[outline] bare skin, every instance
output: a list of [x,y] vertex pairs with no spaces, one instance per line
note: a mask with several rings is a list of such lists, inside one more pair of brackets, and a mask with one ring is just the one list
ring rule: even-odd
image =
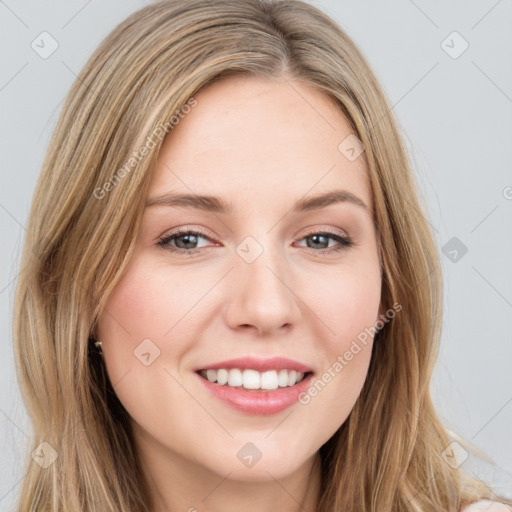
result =
[[[367,170],[361,157],[351,161],[337,147],[353,131],[336,106],[319,91],[292,79],[266,80],[239,76],[215,84],[196,94],[198,104],[165,138],[149,188],[148,200],[172,193],[217,196],[232,204],[232,213],[216,213],[183,206],[155,205],[146,207],[135,251],[128,268],[110,296],[98,330],[110,379],[117,383],[115,391],[132,418],[137,448],[152,492],[153,512],[176,511],[315,512],[321,483],[319,449],[346,420],[364,384],[371,355],[372,338],[336,372],[332,365],[350,349],[357,335],[376,323],[380,315],[381,276]],[[297,403],[278,413],[260,417],[236,410],[211,395],[193,370],[202,365],[248,355],[268,358],[282,355],[310,366],[317,380],[330,370],[331,380],[307,404]],[[336,190],[346,190],[364,202],[366,208],[346,200],[299,213],[291,210],[296,201]],[[236,453],[249,442],[255,445],[263,456],[252,468],[242,464]],[[158,356],[146,367],[133,353],[145,338],[151,340],[146,349]],[[201,230],[201,235],[177,238],[158,246],[159,239],[180,229]],[[236,251],[239,246],[262,253],[250,264]],[[356,245],[343,247],[331,234],[350,238]]]

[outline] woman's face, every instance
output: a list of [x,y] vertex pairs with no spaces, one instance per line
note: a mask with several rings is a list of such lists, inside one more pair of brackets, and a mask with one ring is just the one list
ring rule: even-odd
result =
[[[297,81],[272,81],[238,76],[211,85],[196,95],[197,105],[176,125],[164,141],[150,186],[142,226],[130,264],[110,296],[97,333],[103,344],[104,359],[114,390],[131,417],[138,446],[150,458],[166,464],[245,481],[277,479],[290,474],[314,455],[346,420],[364,384],[371,354],[372,336],[360,336],[376,323],[380,312],[381,278],[375,230],[370,212],[372,202],[362,155],[349,136],[352,130],[338,109],[318,91]],[[337,200],[312,200],[336,191]],[[294,371],[306,374],[296,385]],[[171,238],[178,230],[195,232]],[[173,203],[172,196],[189,196]],[[231,361],[250,357],[254,360]]]

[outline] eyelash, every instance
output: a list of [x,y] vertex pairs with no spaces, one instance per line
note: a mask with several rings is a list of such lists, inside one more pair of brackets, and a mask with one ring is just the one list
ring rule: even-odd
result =
[[[202,250],[204,248],[197,248],[188,250],[174,247],[168,243],[185,235],[201,236],[210,240],[207,234],[200,230],[195,230],[181,229],[173,233],[165,235],[158,240],[157,245],[172,252],[184,254],[187,256],[191,256]],[[325,255],[334,253],[338,253],[344,250],[357,245],[350,237],[342,236],[336,233],[325,231],[313,231],[301,238],[301,241],[314,235],[318,235],[333,239],[340,244],[332,248],[315,250],[317,249],[306,248],[320,255]]]

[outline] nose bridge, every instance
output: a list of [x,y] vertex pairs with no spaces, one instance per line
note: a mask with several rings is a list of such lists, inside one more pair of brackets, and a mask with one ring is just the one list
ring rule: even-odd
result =
[[279,244],[270,236],[265,235],[257,238],[247,237],[237,246],[234,265],[233,282],[230,288],[231,297],[229,301],[230,307],[228,317],[231,327],[250,325],[256,327],[260,333],[273,331],[286,324],[293,324],[297,319],[299,310],[296,296],[293,292],[293,276],[288,265],[286,255]]

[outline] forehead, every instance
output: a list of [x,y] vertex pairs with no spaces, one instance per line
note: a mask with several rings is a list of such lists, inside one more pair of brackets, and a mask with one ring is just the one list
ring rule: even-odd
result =
[[235,202],[237,192],[246,191],[242,196],[245,200],[256,198],[258,194],[296,198],[307,194],[342,188],[361,198],[367,205],[371,205],[367,173],[362,156],[350,161],[339,149],[340,143],[353,131],[340,110],[331,99],[313,87],[291,79],[272,79],[238,76],[222,80],[201,90],[195,97],[198,104],[175,125],[163,142],[148,194],[153,197],[170,192],[203,193],[229,197]]

